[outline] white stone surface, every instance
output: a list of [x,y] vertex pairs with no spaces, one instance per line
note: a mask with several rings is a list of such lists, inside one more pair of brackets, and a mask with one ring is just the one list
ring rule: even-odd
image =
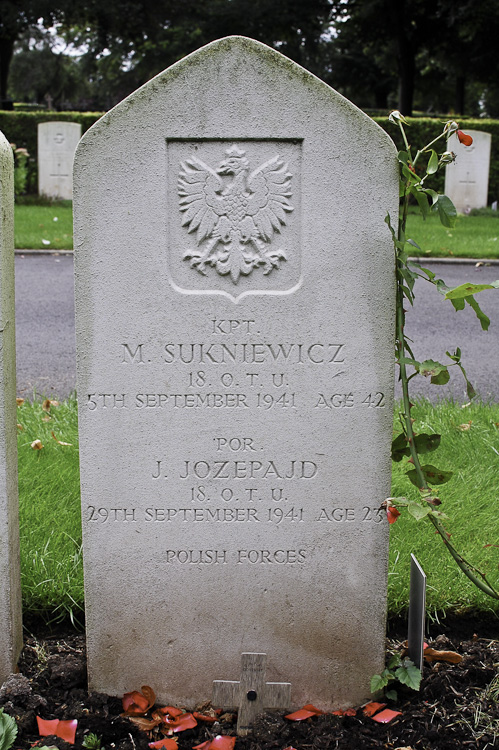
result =
[[104,116],[82,139],[75,160],[75,237],[78,386],[88,654],[91,689],[117,694],[149,683],[164,702],[190,706],[211,696],[213,680],[239,679],[241,652],[267,653],[267,681],[291,682],[293,706],[308,701],[322,707],[356,705],[369,696],[370,677],[383,668],[388,525],[380,504],[390,493],[394,326],[394,263],[385,213],[398,214],[397,154],[391,140],[373,121],[321,81],[278,53],[253,40],[231,37],[212,43],[163,72]]
[[45,195],[53,198],[72,199],[72,170],[75,150],[81,137],[81,124],[63,121],[38,123],[38,191],[40,195]]
[[16,388],[14,289],[14,218],[13,161],[12,150],[6,138],[0,132],[0,201],[1,209],[0,232],[0,526],[0,684],[14,671],[22,644],[21,598],[19,552],[19,535],[17,479]]
[[472,136],[473,142],[471,146],[461,144],[456,134],[451,135],[447,142],[447,150],[456,153],[456,158],[454,162],[446,166],[445,179],[445,193],[453,202],[459,213],[468,213],[471,209],[486,207],[487,203],[491,145],[491,134],[482,131],[466,130],[466,133]]

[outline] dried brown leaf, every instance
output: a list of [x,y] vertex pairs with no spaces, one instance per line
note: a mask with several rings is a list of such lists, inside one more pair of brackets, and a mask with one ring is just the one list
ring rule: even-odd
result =
[[442,661],[456,664],[461,662],[463,657],[456,652],[450,651],[441,651],[430,648],[426,648],[424,651],[424,658],[429,662]]
[[57,438],[54,432],[55,431],[51,431],[51,435],[56,442],[60,445],[67,446],[72,446],[72,444],[67,442],[61,441]]
[[44,447],[40,439],[35,439],[31,444],[31,448],[34,450],[40,450]]
[[25,399],[17,396],[16,401],[17,406],[22,406],[20,405],[24,404]]

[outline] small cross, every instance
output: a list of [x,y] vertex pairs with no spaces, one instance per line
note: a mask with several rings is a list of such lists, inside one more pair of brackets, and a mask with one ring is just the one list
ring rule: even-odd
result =
[[291,683],[281,683],[265,682],[267,654],[261,653],[243,653],[241,657],[241,674],[240,681],[214,680],[213,685],[213,705],[228,708],[238,708],[237,735],[242,736],[248,735],[252,721],[267,708],[289,708],[291,701]]

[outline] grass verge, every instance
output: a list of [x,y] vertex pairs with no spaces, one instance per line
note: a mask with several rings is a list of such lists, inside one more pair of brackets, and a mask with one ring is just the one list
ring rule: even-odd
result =
[[[467,216],[459,215],[454,228],[450,229],[442,226],[437,215],[432,214],[424,221],[420,215],[413,213],[408,216],[407,235],[415,240],[421,248],[420,257],[473,258],[499,258],[499,212],[484,209]],[[25,196],[22,204],[15,205],[15,248],[20,249],[65,249],[69,250],[73,248],[72,201],[50,201],[46,199],[39,204],[32,202],[37,196]]]
[[[38,615],[49,621],[81,618],[83,603],[77,421],[77,406],[74,398],[57,405],[43,406],[40,402],[24,402],[18,409],[19,432],[18,437],[21,544],[21,566],[24,606],[27,615]],[[443,402],[434,404],[422,399],[414,407],[417,432],[435,432],[444,435],[441,446],[429,461],[444,469],[454,469],[454,475],[449,483],[441,488],[442,509],[451,518],[446,524],[455,545],[470,561],[489,575],[492,582],[499,587],[499,548],[499,536],[497,505],[499,489],[499,404],[473,404],[463,408],[459,403]],[[433,617],[470,612],[499,614],[499,603],[479,592],[458,569],[428,521],[415,521],[404,509],[402,517],[390,529],[390,554],[388,607],[390,615],[401,615],[407,610],[409,580],[410,552],[416,555],[428,577],[428,612]],[[408,468],[405,460],[393,465],[392,495],[417,497],[417,491],[404,475]],[[36,450],[31,447],[34,440],[40,440],[44,448]],[[53,438],[52,431],[58,440],[72,445],[62,445]],[[395,432],[400,432],[396,413]]]
[[473,215],[458,215],[454,228],[446,228],[440,222],[438,215],[432,213],[425,221],[420,215],[412,213],[408,216],[407,227],[407,237],[415,240],[421,249],[421,252],[413,251],[420,257],[428,257],[492,259],[499,258],[499,211],[478,211]]
[[43,205],[21,204],[15,204],[15,249],[73,249],[72,201],[59,201]]

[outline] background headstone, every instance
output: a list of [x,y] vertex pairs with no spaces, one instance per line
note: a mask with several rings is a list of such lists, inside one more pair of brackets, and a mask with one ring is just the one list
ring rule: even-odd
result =
[[487,206],[487,200],[491,145],[491,134],[481,131],[466,130],[466,133],[472,136],[473,142],[471,146],[466,146],[460,142],[456,134],[452,134],[447,141],[447,150],[456,153],[456,158],[454,162],[446,166],[445,177],[445,193],[453,202],[459,213],[467,213],[474,208],[482,208]]
[[384,665],[388,525],[380,504],[390,493],[391,462],[394,320],[393,246],[384,218],[398,211],[398,173],[395,147],[387,135],[351,103],[284,56],[252,40],[231,36],[199,50],[149,82],[97,122],[82,138],[75,160],[75,233],[77,365],[89,679],[91,689],[116,695],[148,683],[163,701],[189,707],[211,696],[213,680],[233,680],[239,673],[241,652],[267,653],[267,682],[291,682],[293,706],[311,701],[319,707],[358,705],[369,696],[369,681]]
[[72,172],[75,149],[81,137],[81,124],[63,121],[38,123],[38,194],[61,199],[71,199],[73,194],[72,183]]
[[4,135],[0,132],[0,202],[1,208],[0,231],[0,449],[0,684],[14,671],[22,644],[22,624],[20,575],[17,476],[16,387],[14,289],[14,217],[13,160],[12,149]]

